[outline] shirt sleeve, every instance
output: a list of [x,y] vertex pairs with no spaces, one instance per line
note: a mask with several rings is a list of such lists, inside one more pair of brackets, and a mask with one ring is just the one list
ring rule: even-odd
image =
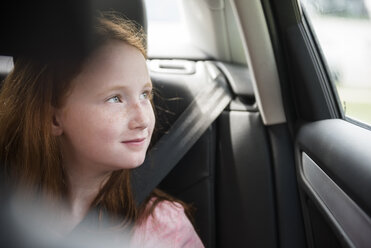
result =
[[138,226],[134,227],[134,233],[131,242],[133,248],[141,247],[145,248],[154,247],[162,247],[166,248],[175,247],[193,248],[204,247],[194,228],[184,212],[184,208],[178,203],[166,201],[161,201],[156,207],[152,215],[151,215]]

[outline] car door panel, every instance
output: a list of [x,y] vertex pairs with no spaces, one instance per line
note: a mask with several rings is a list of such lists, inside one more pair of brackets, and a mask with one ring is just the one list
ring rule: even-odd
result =
[[301,212],[303,217],[306,236],[305,241],[308,247],[369,247],[371,243],[370,203],[371,175],[371,154],[369,150],[371,143],[371,133],[367,126],[359,126],[344,116],[334,85],[320,47],[302,8],[299,1],[284,0],[279,2],[263,1],[270,28],[276,56],[279,66],[281,89],[291,137],[294,143],[297,186],[300,194]]
[[[347,247],[369,247],[371,240],[371,221],[370,217],[371,209],[371,198],[368,196],[371,188],[371,154],[368,149],[371,145],[371,132],[361,127],[356,126],[343,120],[336,119],[321,121],[307,124],[300,128],[297,138],[296,155],[298,168],[298,180],[303,190],[303,199],[310,199],[320,211],[325,219],[330,225],[343,245]],[[303,200],[304,212],[309,210],[313,206],[307,206],[308,202]],[[311,229],[311,239],[318,239]],[[311,217],[306,221],[311,223]]]

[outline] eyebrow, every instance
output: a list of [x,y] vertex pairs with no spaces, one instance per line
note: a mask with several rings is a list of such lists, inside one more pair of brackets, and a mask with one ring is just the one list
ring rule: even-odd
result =
[[143,88],[150,87],[152,88],[153,86],[151,82],[149,82],[145,84]]

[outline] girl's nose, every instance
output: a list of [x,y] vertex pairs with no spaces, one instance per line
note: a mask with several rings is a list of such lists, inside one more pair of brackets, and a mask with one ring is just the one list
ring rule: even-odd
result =
[[142,106],[140,102],[139,102],[132,104],[130,114],[129,128],[132,129],[144,129],[148,127],[149,123],[149,117],[147,111],[145,110],[145,106]]

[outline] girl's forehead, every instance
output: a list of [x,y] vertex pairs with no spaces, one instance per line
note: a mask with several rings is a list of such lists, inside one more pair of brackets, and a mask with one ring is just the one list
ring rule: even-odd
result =
[[84,64],[81,72],[74,81],[79,85],[90,88],[91,87],[99,88],[112,86],[117,84],[129,87],[150,83],[150,80],[148,71],[146,61],[140,50],[122,41],[109,41],[95,51]]
[[108,65],[112,67],[119,66],[123,70],[129,70],[134,69],[135,66],[146,66],[146,62],[145,58],[139,49],[122,41],[114,40],[109,40],[102,45],[92,53],[83,66],[83,69],[87,69],[98,70],[104,65]]

